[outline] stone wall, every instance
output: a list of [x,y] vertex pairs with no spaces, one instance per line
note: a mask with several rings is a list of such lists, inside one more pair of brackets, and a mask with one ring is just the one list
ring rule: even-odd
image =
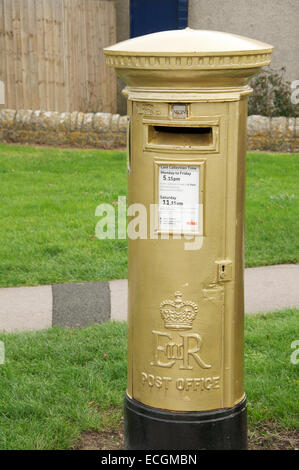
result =
[[253,115],[248,117],[247,132],[248,142],[247,146],[248,150],[258,150],[290,152],[299,152],[299,118],[276,117],[271,118]]
[[0,141],[4,142],[13,143],[40,144],[50,146],[60,146],[91,147],[107,149],[124,147],[126,144],[126,139],[127,117],[108,113],[87,113],[75,112],[69,113],[47,112],[27,110],[0,110]]
[[[127,117],[108,113],[83,113],[77,112],[69,113],[47,112],[27,110],[16,111],[12,110],[0,110],[0,141],[9,143],[34,144],[40,144],[50,146],[64,146],[101,148],[105,149],[122,148],[126,146],[126,139]],[[260,116],[248,116],[248,150],[255,150],[293,152],[299,152],[299,118],[288,118],[284,117],[272,118]]]

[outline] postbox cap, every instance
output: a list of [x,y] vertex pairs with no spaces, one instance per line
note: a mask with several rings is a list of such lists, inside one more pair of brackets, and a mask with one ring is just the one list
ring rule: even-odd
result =
[[131,86],[158,86],[185,86],[189,83],[193,86],[200,83],[206,86],[218,83],[229,85],[244,82],[258,72],[262,67],[270,64],[273,46],[256,40],[224,32],[187,29],[181,30],[164,31],[138,37],[121,42],[104,49],[107,65],[113,66],[121,77]]
[[[237,35],[224,32],[203,30],[194,30],[190,28],[182,30],[163,31],[138,37],[121,42],[104,49],[105,55],[111,59],[111,65],[122,67],[132,66],[135,67],[148,65],[152,68],[154,66],[165,68],[175,64],[180,65],[178,60],[171,61],[166,59],[181,56],[184,58],[189,57],[194,60],[184,60],[182,65],[205,68],[243,67],[246,66],[251,67],[254,65],[262,66],[270,63],[273,46],[259,41]],[[145,61],[150,57],[156,57],[157,61]],[[124,57],[132,59],[126,61]]]

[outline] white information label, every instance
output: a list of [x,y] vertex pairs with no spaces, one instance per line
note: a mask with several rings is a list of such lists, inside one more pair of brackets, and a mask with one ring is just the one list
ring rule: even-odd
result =
[[199,232],[199,195],[200,175],[198,166],[166,165],[159,165],[159,229],[163,231],[187,233]]

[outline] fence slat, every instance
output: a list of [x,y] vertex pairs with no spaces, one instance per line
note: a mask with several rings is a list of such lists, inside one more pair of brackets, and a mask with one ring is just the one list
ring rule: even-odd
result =
[[0,0],[0,79],[5,83],[6,95],[5,107],[13,109],[37,109],[62,112],[69,111],[93,112],[98,111],[116,112],[116,80],[114,71],[105,65],[102,48],[115,42],[116,34],[115,7],[113,2],[106,0]]

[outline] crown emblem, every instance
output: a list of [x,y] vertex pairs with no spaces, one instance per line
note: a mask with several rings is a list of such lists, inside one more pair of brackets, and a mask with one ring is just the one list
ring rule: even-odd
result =
[[175,300],[165,300],[161,302],[160,306],[160,310],[161,316],[164,322],[165,328],[178,330],[182,330],[191,329],[193,321],[197,314],[198,310],[198,306],[194,302],[190,301],[182,301],[182,293],[178,291],[174,295]]

